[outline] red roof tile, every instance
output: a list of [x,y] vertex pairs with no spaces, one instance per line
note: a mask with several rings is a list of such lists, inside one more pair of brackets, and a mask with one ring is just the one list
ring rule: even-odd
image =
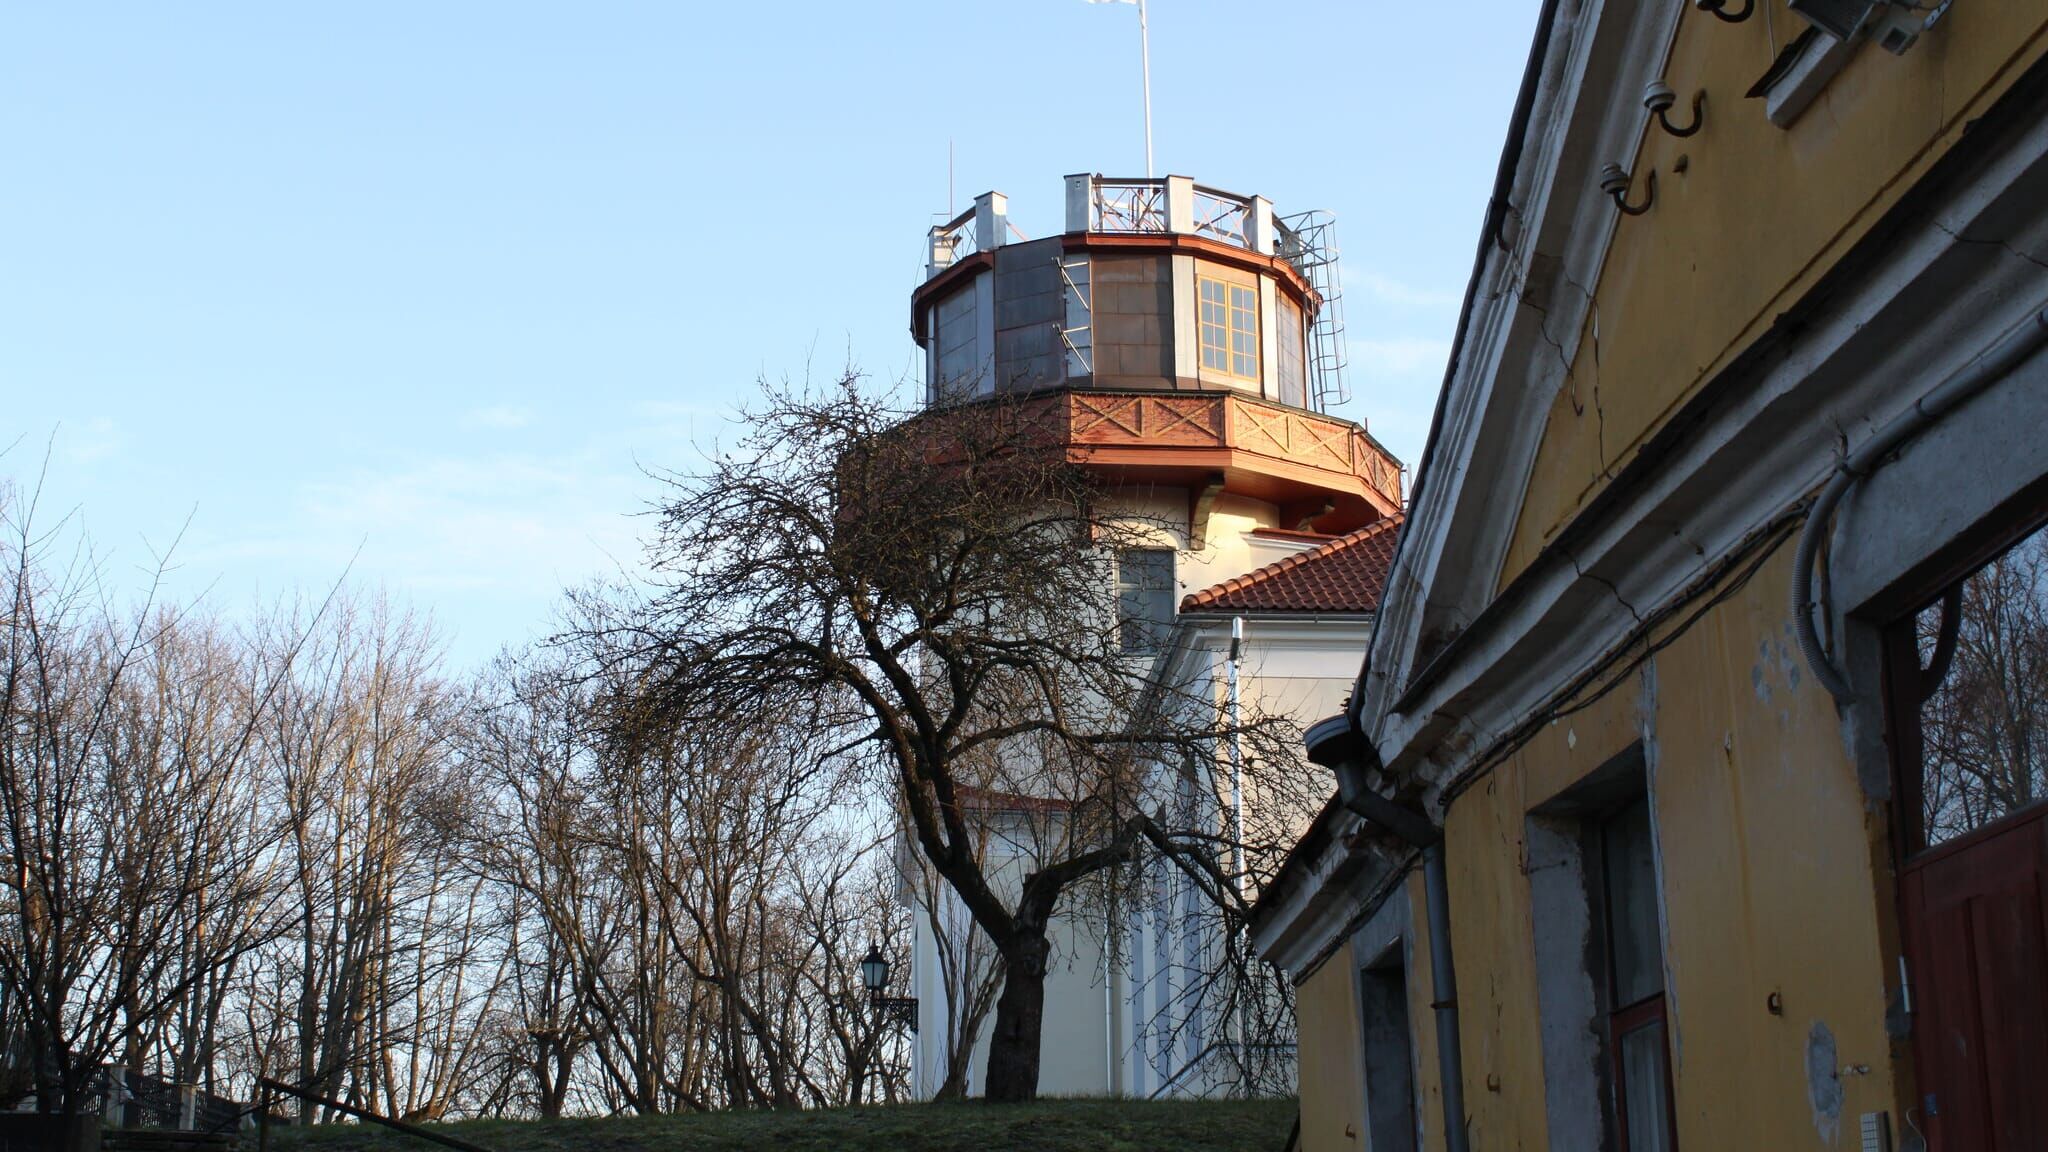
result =
[[1301,612],[1364,613],[1377,611],[1403,517],[1398,514],[1183,598],[1181,612]]

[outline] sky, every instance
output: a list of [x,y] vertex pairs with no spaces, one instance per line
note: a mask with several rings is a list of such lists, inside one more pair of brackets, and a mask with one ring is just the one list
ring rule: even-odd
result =
[[[456,668],[546,634],[564,587],[637,566],[657,469],[688,469],[740,432],[736,419],[762,379],[829,380],[848,364],[916,396],[908,307],[929,226],[989,188],[1009,194],[1012,223],[1034,238],[1062,228],[1064,173],[1143,173],[1137,9],[1075,0],[730,3],[50,4],[0,0],[0,482],[40,494],[38,517],[89,541],[113,587],[136,590],[166,554],[171,596],[203,599],[230,615],[343,578],[433,614]],[[1154,1],[1149,5],[1156,170],[1338,217],[1353,400],[1343,408],[1411,466],[1419,460],[1538,6],[1536,0],[1463,4],[1450,24],[1433,4]]]

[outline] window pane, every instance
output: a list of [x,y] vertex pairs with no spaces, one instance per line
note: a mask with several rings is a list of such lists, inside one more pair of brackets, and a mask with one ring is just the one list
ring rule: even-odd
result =
[[984,390],[981,355],[978,345],[974,289],[970,286],[957,291],[940,302],[937,309],[937,390],[948,391],[973,383],[977,391]]
[[1174,552],[1166,549],[1131,549],[1118,553],[1118,603],[1120,644],[1125,653],[1155,653],[1163,643],[1175,615],[1173,578]]
[[[1938,684],[1921,706],[1921,804],[1925,844],[1933,847],[2048,799],[2048,527],[2043,527],[1965,579],[1961,584],[1959,621],[1954,654]],[[1915,620],[1921,667],[1933,669],[1943,610],[1939,603],[1922,611]]]
[[1629,1152],[1671,1152],[1669,1100],[1665,1097],[1667,1088],[1665,1026],[1659,1018],[1620,1036],[1621,1091],[1626,1120],[1626,1146]]
[[1648,800],[1641,797],[1606,822],[1603,829],[1603,850],[1613,979],[1610,1009],[1620,1009],[1663,990],[1656,876]]
[[1277,331],[1278,363],[1275,367],[1279,398],[1283,403],[1299,406],[1305,405],[1305,374],[1301,310],[1283,294],[1277,298]]

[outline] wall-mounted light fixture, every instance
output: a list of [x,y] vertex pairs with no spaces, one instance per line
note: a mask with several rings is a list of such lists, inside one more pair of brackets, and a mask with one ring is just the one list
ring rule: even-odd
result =
[[1701,11],[1706,12],[1725,22],[1739,23],[1749,18],[1754,12],[1755,0],[1743,0],[1742,8],[1732,13],[1726,10],[1726,0],[1695,0],[1695,7]]
[[1949,7],[1948,3],[1931,4],[1905,0],[1788,0],[1788,7],[1823,32],[1845,43],[1861,35],[1867,35],[1894,55],[1901,55],[1911,48],[1921,34],[1941,19]]
[[1690,123],[1682,128],[1674,125],[1667,113],[1676,103],[1676,93],[1660,79],[1646,85],[1643,96],[1644,106],[1655,115],[1665,131],[1675,137],[1689,137],[1700,130],[1703,120],[1703,106],[1706,94],[1704,89],[1697,91],[1692,101],[1692,114]]
[[1599,186],[1601,191],[1612,196],[1617,208],[1626,215],[1639,215],[1647,211],[1654,203],[1656,192],[1656,175],[1654,169],[1648,174],[1644,198],[1639,204],[1631,205],[1626,200],[1632,181],[1632,176],[1617,163],[1609,162],[1602,168]]

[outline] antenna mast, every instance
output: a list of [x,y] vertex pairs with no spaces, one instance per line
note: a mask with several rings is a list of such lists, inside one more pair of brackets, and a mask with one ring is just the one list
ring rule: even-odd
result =
[[1145,172],[1148,179],[1154,176],[1152,136],[1152,118],[1150,94],[1149,61],[1149,37],[1147,13],[1147,0],[1137,0],[1141,34],[1141,61],[1144,113],[1145,151]]

